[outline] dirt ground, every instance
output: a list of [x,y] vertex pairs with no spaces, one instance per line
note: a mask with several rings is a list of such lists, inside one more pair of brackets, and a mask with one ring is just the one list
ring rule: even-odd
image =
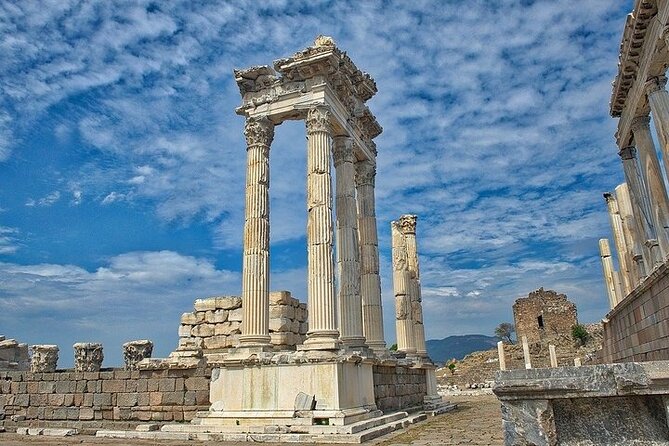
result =
[[[500,406],[498,401],[492,394],[483,396],[467,396],[449,397],[450,401],[458,403],[459,407],[454,411],[428,419],[404,430],[396,431],[367,443],[369,445],[382,446],[429,445],[470,445],[503,446]],[[70,437],[21,436],[11,433],[0,433],[0,446],[32,445],[37,446],[70,446],[74,445],[89,446],[107,445],[140,446],[158,445],[163,446],[194,446],[203,445],[212,446],[224,445],[247,446],[247,443],[184,441],[166,441],[107,439],[81,435]],[[277,443],[264,443],[270,446]]]

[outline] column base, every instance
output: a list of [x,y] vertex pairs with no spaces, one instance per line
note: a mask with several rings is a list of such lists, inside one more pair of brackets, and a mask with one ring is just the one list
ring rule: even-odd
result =
[[338,350],[343,346],[339,338],[339,332],[335,329],[330,331],[307,332],[307,338],[303,344],[298,346],[298,350]]
[[239,341],[239,347],[264,347],[266,346],[271,348],[271,339],[269,335],[241,335]]

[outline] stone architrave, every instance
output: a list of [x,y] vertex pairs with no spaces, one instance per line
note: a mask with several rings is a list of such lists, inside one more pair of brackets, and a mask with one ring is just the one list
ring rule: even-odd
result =
[[602,264],[604,279],[610,306],[610,308],[614,308],[621,299],[617,285],[615,281],[615,273],[611,256],[611,252],[608,239],[600,239],[599,242],[600,256]]
[[138,369],[138,363],[145,358],[151,358],[153,347],[153,343],[149,340],[135,340],[123,344],[123,349],[125,368],[127,370],[134,370]]
[[330,169],[331,157],[332,132],[329,107],[317,106],[309,109],[306,120],[308,141],[307,164],[307,206],[308,212],[307,225],[308,285],[309,331],[303,345],[303,349],[337,349],[340,345],[336,316],[335,280],[333,254],[333,234],[331,174]]
[[411,318],[413,325],[413,329],[414,345],[416,349],[416,354],[421,357],[427,357],[423,319],[422,302],[420,280],[420,274],[417,249],[416,240],[416,232],[417,216],[413,215],[402,215],[398,220],[400,230],[404,237],[407,260],[407,266],[409,273],[409,281],[408,291],[410,296],[411,308]]
[[32,355],[30,366],[30,371],[34,373],[55,372],[57,367],[59,348],[57,345],[33,345],[30,347]]
[[661,258],[656,258],[646,245],[646,241],[650,239],[655,239],[655,229],[650,214],[650,206],[648,198],[638,167],[636,153],[636,148],[632,146],[626,146],[619,151],[619,155],[621,159],[626,183],[629,189],[637,236],[641,243],[644,268],[644,276],[647,276],[654,267],[661,262]]
[[99,343],[76,343],[73,345],[74,351],[74,369],[78,372],[95,372],[100,370],[101,368],[104,356],[103,353],[103,346]]
[[269,222],[269,153],[274,134],[274,125],[266,116],[247,118],[244,133],[246,138],[247,148],[246,201],[244,233],[244,246],[242,280],[243,320],[239,341],[241,346],[269,346],[271,339],[269,333],[269,275],[270,271],[269,260],[270,233]]
[[365,339],[363,334],[362,305],[360,290],[361,273],[359,259],[360,255],[355,192],[355,156],[353,150],[351,137],[342,136],[334,138],[333,150],[334,164],[336,172],[336,206],[337,262],[339,277],[339,291],[338,295],[340,336],[343,344],[348,347],[365,347]]
[[658,158],[656,153],[649,126],[650,117],[646,116],[639,116],[632,121],[631,128],[638,153],[641,170],[651,206],[651,215],[656,231],[656,235],[660,248],[663,260],[669,253],[669,200],[667,193]]
[[605,193],[604,196],[607,206],[615,245],[619,263],[620,272],[620,276],[622,284],[622,295],[626,296],[631,292],[632,288],[629,271],[632,260],[628,255],[628,247],[624,236],[622,220],[620,216],[616,199],[612,193]]
[[410,292],[411,282],[406,247],[406,241],[401,229],[399,221],[391,221],[392,247],[393,284],[395,299],[396,321],[397,347],[398,351],[411,355],[416,353],[416,349],[412,317],[411,296]]
[[376,171],[375,164],[368,160],[355,162],[355,175],[360,257],[361,279],[361,292],[363,323],[363,332],[368,346],[373,349],[376,354],[383,356],[387,354],[383,325],[383,318],[379,269],[378,239],[377,224],[375,208],[375,181]]
[[628,255],[632,261],[631,279],[632,283],[632,288],[634,288],[639,284],[642,277],[644,277],[645,267],[643,259],[643,254],[642,241],[639,239],[634,216],[630,192],[627,183],[623,183],[616,187],[615,192],[619,213],[621,217],[624,236],[628,250]]
[[[669,173],[669,92],[665,89],[667,80],[665,75],[650,78],[645,85],[645,90],[653,119],[658,137],[665,167],[665,171]],[[665,37],[668,35],[665,32]]]

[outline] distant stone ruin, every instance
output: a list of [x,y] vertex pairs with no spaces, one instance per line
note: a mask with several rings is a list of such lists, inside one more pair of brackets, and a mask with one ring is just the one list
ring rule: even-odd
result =
[[560,294],[552,290],[546,290],[542,287],[535,291],[529,293],[528,297],[517,299],[513,306],[514,319],[517,338],[521,339],[524,335],[529,342],[541,342],[556,338],[564,334],[570,334],[572,327],[578,323],[576,305],[568,300],[566,294]]
[[30,359],[28,351],[28,344],[20,343],[13,339],[6,339],[4,335],[0,335],[0,371],[8,370],[17,371],[28,370],[30,367]]

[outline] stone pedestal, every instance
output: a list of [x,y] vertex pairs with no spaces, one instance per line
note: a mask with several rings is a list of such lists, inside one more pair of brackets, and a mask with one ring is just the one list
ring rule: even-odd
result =
[[74,370],[80,372],[95,372],[100,370],[103,362],[103,346],[99,343],[76,343],[73,345],[74,351]]
[[58,345],[31,345],[31,351],[32,355],[30,367],[31,372],[36,373],[51,372],[55,372],[57,365],[59,349]]
[[141,360],[151,357],[153,349],[153,343],[149,340],[135,340],[123,344],[123,348],[125,367],[126,370],[137,370],[137,365]]

